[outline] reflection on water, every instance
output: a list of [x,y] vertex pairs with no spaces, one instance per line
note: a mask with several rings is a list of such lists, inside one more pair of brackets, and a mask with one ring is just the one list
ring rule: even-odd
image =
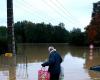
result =
[[84,65],[85,60],[81,58],[76,57],[72,56],[69,52],[69,54],[66,54],[64,58],[64,63],[63,61],[62,66],[64,66],[64,70],[65,74],[66,74],[64,78],[68,80],[89,80],[89,78],[87,74],[83,68],[84,67],[83,63]]
[[[49,45],[49,44],[34,44],[29,45],[28,44],[24,45],[18,45],[18,52],[16,57],[9,58],[9,57],[0,56],[0,79],[5,80],[37,80],[38,76],[38,70],[42,69],[41,68],[41,63],[46,60],[47,60],[48,56],[48,52],[47,49]],[[100,65],[100,48],[96,48],[92,51],[91,51],[86,47],[79,47],[69,46],[66,44],[53,44],[55,47],[60,53],[63,59],[63,61],[61,65],[64,67],[64,80],[100,80],[100,72],[90,71],[89,70],[88,71],[89,67],[96,65]],[[47,66],[46,68],[48,68]]]

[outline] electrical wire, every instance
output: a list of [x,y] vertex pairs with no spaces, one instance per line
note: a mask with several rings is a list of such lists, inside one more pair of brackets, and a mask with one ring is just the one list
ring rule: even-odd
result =
[[[16,0],[16,3],[15,0],[13,0],[14,4],[14,11],[15,15],[14,13],[14,19],[15,21],[19,19],[18,18],[20,19],[20,17],[25,16],[24,18],[28,20],[30,19],[31,20],[36,21],[47,22],[51,23],[60,22],[58,23],[62,22],[67,23],[67,27],[69,25],[75,25],[73,27],[77,26],[81,26],[83,25],[79,22],[81,21],[79,21],[74,17],[76,16],[74,16],[69,12],[68,8],[66,9],[64,5],[58,0],[44,0],[40,1],[44,4],[40,7],[44,7],[42,8],[45,9],[44,5],[48,6],[45,8],[47,9],[48,8],[52,10],[52,11],[58,15],[54,16],[51,14],[52,15],[48,15],[46,16],[45,14],[41,16],[40,17],[41,11],[40,12],[40,13],[37,11],[41,10],[36,6],[35,6],[31,3],[29,2],[31,1],[21,0]],[[21,15],[20,16],[15,13],[16,12],[17,12],[16,8],[20,10],[25,12],[25,15],[23,12],[22,15],[20,13],[22,12],[17,13]],[[1,19],[0,22],[1,23],[2,23]]]
[[65,12],[63,10],[64,13],[61,12],[63,11],[58,12],[60,11],[58,9],[61,7],[57,7],[54,3],[52,3],[53,5],[53,6],[49,4],[52,2],[46,2],[48,1],[43,0],[44,4],[45,4],[53,10],[55,11],[53,12],[55,12],[66,21],[67,24],[68,22],[67,26],[69,23],[70,21],[70,24],[74,24],[75,25],[76,23],[76,27],[77,26],[76,22],[74,22],[67,17],[64,15],[66,15]]
[[[21,2],[21,0],[20,1],[19,0],[17,0],[16,4],[14,5],[16,9],[16,8],[19,9],[19,7],[21,4],[20,3],[23,3],[23,6],[25,6],[25,7],[20,7],[20,10],[25,12],[24,13],[26,13],[25,15],[26,15],[26,18],[29,20],[30,17],[31,16],[33,15],[33,16],[38,16],[38,19],[37,20],[40,19],[41,20],[47,21],[47,19],[42,17],[43,17],[36,13],[35,9],[33,13],[32,8],[31,11],[29,10],[32,7],[28,6],[25,3]],[[14,15],[15,18],[17,17],[16,15]],[[22,17],[24,14],[21,15]],[[27,17],[29,17],[28,19]],[[36,19],[35,17],[34,19]],[[19,17],[19,15],[18,16]],[[31,15],[29,16],[29,15]],[[19,2],[18,1],[19,1]],[[20,13],[19,14],[20,14]]]
[[[74,24],[76,24],[77,27],[77,24],[75,23],[80,23],[75,21],[78,21],[75,19],[74,21],[74,19],[71,14],[67,11],[66,10],[62,5],[63,4],[61,4],[56,1],[58,3],[53,2],[56,0],[50,0],[53,5],[59,9],[60,9],[60,10],[63,14],[64,16],[65,14],[66,19],[73,23]],[[66,18],[66,16],[67,16],[67,17]]]
[[[28,4],[27,6],[27,2],[26,4],[25,0],[22,1],[20,0],[21,1],[17,0],[16,5],[15,3],[16,6],[14,7],[18,8],[16,7],[22,4],[19,3],[23,3],[24,7],[21,8],[23,8],[25,12],[28,12],[26,13],[34,16],[38,16],[37,21],[39,19],[43,21],[45,21],[50,23],[52,23],[48,21],[54,21],[55,20],[50,17],[49,18],[41,16],[40,17],[40,13],[37,13],[37,10],[40,10],[35,7],[33,10],[32,6],[33,8],[32,4]],[[19,2],[18,3],[18,1],[19,1]],[[33,11],[34,11],[34,12],[33,13]],[[28,14],[28,16],[29,16],[29,15]],[[36,19],[36,18],[35,17],[35,19]],[[53,20],[51,20],[51,19],[52,19]]]
[[64,5],[60,2],[58,1],[60,0],[52,0],[55,1],[59,4],[59,6],[63,7],[62,8],[65,12],[66,13],[67,13],[72,20],[77,21],[77,23],[81,26],[82,25],[78,19],[70,13],[69,9],[68,8],[66,9]]
[[[57,20],[59,19],[56,19],[50,14],[48,18],[49,22],[51,21],[56,22],[54,21],[61,22]],[[35,9],[39,11],[39,10],[40,9],[35,7]],[[32,7],[32,4],[29,3],[30,7]],[[46,8],[42,6],[44,6],[45,5],[40,6],[43,7],[44,10]],[[25,1],[24,0],[24,2],[25,2]],[[49,12],[48,11],[48,13],[49,13]]]

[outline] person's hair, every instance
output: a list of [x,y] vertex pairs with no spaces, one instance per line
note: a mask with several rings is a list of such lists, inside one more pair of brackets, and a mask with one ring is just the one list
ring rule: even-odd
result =
[[53,46],[49,46],[48,49],[49,52],[56,51],[56,50]]
[[53,46],[49,46],[48,49],[48,51],[50,51],[54,49],[54,47]]

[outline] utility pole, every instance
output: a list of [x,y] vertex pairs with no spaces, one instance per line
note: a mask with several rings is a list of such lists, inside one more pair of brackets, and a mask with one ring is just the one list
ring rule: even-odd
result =
[[13,15],[13,0],[7,0],[7,34],[8,48],[8,53],[16,54],[15,43],[14,29]]
[[[13,13],[13,0],[7,0],[7,35],[8,47],[7,45],[8,49],[7,51],[9,52],[5,53],[9,55],[7,56],[11,55],[9,56],[13,55],[15,56],[9,59],[13,61],[12,62],[12,64],[11,62],[12,67],[9,67],[9,80],[16,80],[16,73],[15,64],[14,63],[16,62],[16,58],[15,53],[16,55],[15,45],[15,41],[14,30],[14,26]],[[13,59],[14,60],[12,60],[12,59]]]

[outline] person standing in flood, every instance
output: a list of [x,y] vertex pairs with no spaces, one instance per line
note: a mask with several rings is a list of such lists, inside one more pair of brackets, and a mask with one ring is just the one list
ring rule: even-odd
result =
[[48,70],[50,73],[50,80],[59,80],[59,76],[61,71],[61,65],[62,59],[60,55],[53,46],[50,46],[48,49],[49,53],[49,57],[47,61],[41,64],[42,67],[49,66]]

